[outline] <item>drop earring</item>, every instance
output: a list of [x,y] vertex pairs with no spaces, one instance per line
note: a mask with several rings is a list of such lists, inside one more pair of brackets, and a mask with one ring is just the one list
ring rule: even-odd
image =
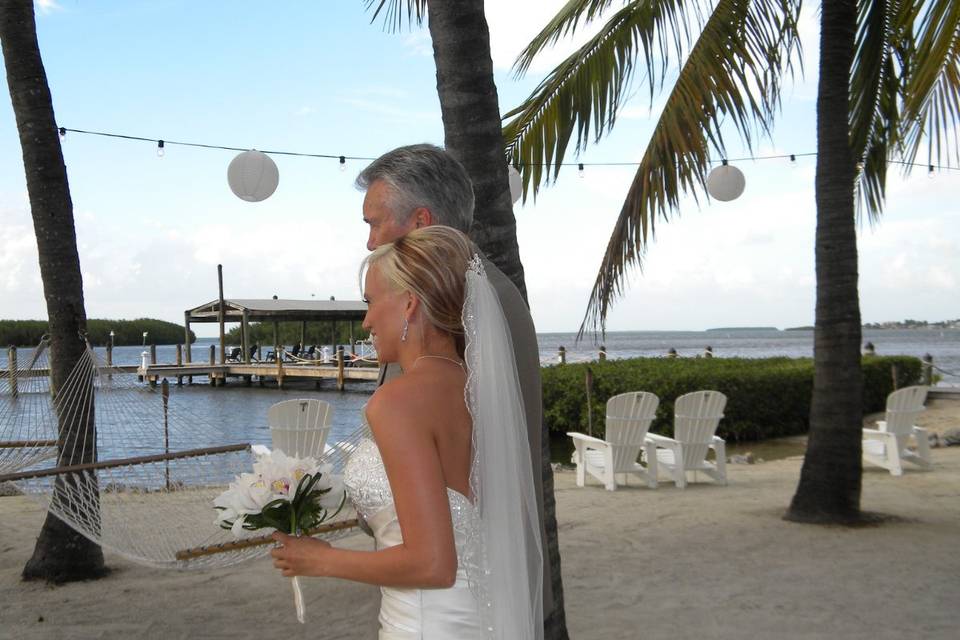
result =
[[400,338],[401,342],[405,342],[407,338],[408,328],[409,330],[409,324],[408,320],[404,317],[401,336]]

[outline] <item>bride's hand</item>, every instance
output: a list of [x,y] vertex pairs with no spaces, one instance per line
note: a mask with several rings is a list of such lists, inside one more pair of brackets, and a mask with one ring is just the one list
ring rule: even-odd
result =
[[278,544],[271,552],[275,568],[280,569],[284,577],[303,576],[323,576],[324,556],[331,547],[329,543],[308,536],[296,537],[279,532],[275,532],[272,537]]

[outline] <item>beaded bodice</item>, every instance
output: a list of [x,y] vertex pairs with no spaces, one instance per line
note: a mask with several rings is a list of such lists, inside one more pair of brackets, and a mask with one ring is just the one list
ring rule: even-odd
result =
[[[360,442],[347,463],[344,474],[344,483],[349,496],[359,515],[367,521],[380,548],[396,545],[403,541],[394,507],[392,490],[377,446],[373,440],[365,439]],[[470,547],[480,523],[477,511],[468,498],[452,489],[447,490],[459,567],[463,569],[466,563],[473,559]]]

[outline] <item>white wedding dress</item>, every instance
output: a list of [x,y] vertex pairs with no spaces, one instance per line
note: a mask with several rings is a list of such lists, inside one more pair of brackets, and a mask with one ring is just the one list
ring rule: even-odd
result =
[[[526,424],[511,338],[496,292],[487,277],[481,259],[475,255],[466,273],[466,295],[463,310],[467,380],[465,400],[473,422],[470,486],[473,501],[451,489],[447,490],[458,563],[455,585],[445,589],[403,589],[382,587],[379,640],[542,640],[542,550]],[[344,467],[344,484],[357,511],[371,528],[378,550],[403,543],[390,485],[376,442],[365,437]]]
[[[381,640],[406,640],[410,639],[437,640],[480,640],[484,638],[477,595],[470,589],[466,568],[475,561],[475,544],[480,526],[477,511],[466,496],[447,488],[458,562],[456,582],[452,587],[443,589],[426,589],[381,587],[382,598],[379,616]],[[388,548],[402,543],[403,539],[393,501],[393,496],[378,448],[372,439],[363,439],[344,468],[344,483],[353,504],[372,530],[377,549]]]

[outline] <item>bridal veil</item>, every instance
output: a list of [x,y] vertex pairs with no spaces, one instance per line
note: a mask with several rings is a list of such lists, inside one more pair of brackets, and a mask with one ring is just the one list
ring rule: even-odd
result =
[[466,295],[463,310],[468,378],[465,399],[473,420],[473,446],[470,483],[481,521],[473,546],[476,557],[467,564],[467,574],[478,600],[488,637],[498,640],[539,640],[542,636],[542,585],[543,557],[533,475],[530,456],[525,416],[510,333],[498,296],[485,272],[481,259],[475,255],[466,273]]

